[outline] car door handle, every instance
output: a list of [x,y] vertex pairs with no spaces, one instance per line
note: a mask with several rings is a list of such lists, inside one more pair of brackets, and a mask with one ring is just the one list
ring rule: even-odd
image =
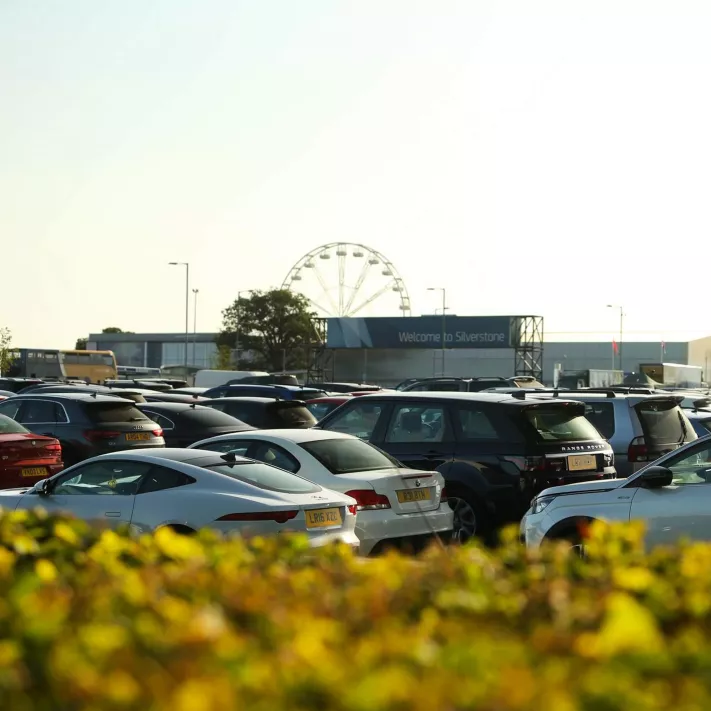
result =
[[105,512],[105,516],[108,517],[120,517],[122,513],[118,512]]

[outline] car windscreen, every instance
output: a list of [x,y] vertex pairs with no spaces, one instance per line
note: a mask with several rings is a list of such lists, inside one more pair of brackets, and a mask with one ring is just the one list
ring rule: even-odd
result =
[[256,462],[252,463],[245,463],[214,465],[205,467],[205,469],[225,475],[237,480],[265,490],[296,494],[315,493],[321,491],[321,487],[307,480],[271,465]]
[[[196,426],[201,428],[214,427],[231,427],[249,429],[249,426],[236,418],[213,408],[199,406],[194,408],[187,408],[179,413],[179,417],[182,425],[187,427]],[[165,412],[167,417],[171,417],[171,413]],[[172,413],[174,418],[178,413]]]
[[571,405],[560,403],[555,405],[544,405],[525,408],[522,415],[529,431],[534,431],[537,441],[550,442],[563,441],[568,442],[594,440],[600,440],[604,438],[584,415],[584,409],[578,404]]
[[648,446],[678,444],[698,438],[688,419],[674,399],[651,398],[634,405]]
[[128,401],[121,400],[115,403],[111,402],[105,402],[85,403],[84,408],[90,420],[97,423],[108,424],[134,422],[143,422],[150,421],[150,418],[143,413]]
[[30,432],[25,428],[14,420],[4,415],[0,415],[0,435],[11,434],[24,434]]
[[307,405],[308,409],[317,421],[319,421],[325,417],[329,413],[339,405],[335,403],[311,403]]
[[356,438],[352,439],[338,438],[313,441],[301,443],[300,446],[314,457],[333,474],[339,475],[365,471],[382,470],[402,467],[398,461],[368,443]]
[[311,427],[317,423],[317,419],[309,410],[306,405],[288,405],[285,403],[275,403],[269,406],[270,414],[277,419],[287,428],[307,428]]

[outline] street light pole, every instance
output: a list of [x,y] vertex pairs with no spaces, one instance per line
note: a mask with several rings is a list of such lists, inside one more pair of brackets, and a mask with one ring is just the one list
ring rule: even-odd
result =
[[197,317],[197,301],[199,290],[195,288],[192,291],[194,296],[193,317],[194,315],[193,334],[193,344],[192,363],[195,368],[196,364],[196,351]]
[[622,352],[623,332],[624,314],[622,306],[612,305],[608,304],[607,308],[619,309],[620,315],[619,338],[618,346],[619,364],[619,368],[622,372],[623,369]]
[[446,289],[441,287],[429,287],[427,291],[441,291],[442,295],[442,324],[441,343],[442,365],[442,377],[446,376],[446,366],[445,362],[446,354],[446,299]]
[[185,347],[184,358],[185,376],[187,379],[188,363],[189,326],[189,295],[190,291],[189,286],[189,263],[185,262],[170,262],[169,265],[174,266],[185,266],[186,270],[186,280],[185,303]]

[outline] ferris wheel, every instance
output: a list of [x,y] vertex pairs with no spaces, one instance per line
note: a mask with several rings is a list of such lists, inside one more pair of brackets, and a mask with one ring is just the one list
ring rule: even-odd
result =
[[363,245],[352,243],[330,243],[318,247],[300,258],[290,270],[283,282],[282,288],[302,293],[321,316],[389,315],[398,312],[405,316],[411,315],[410,299],[404,282],[391,262],[379,252]]

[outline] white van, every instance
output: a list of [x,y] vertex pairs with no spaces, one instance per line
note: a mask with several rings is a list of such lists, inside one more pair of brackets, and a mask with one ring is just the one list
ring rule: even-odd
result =
[[244,371],[222,370],[199,370],[195,375],[194,383],[195,387],[201,387],[210,388],[219,386],[225,384],[231,380],[235,380],[247,377],[260,376],[268,376],[269,374],[263,371]]

